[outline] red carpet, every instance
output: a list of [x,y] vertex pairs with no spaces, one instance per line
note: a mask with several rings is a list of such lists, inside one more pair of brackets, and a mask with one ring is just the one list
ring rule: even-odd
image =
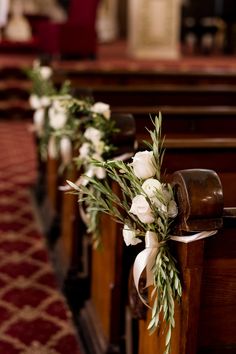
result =
[[9,122],[0,122],[0,164],[1,168],[0,175],[0,354],[80,354],[76,333],[71,320],[71,314],[63,297],[58,290],[54,273],[43,237],[38,230],[38,226],[32,208],[29,186],[34,182],[36,175],[35,151],[32,137],[27,129],[27,123]]

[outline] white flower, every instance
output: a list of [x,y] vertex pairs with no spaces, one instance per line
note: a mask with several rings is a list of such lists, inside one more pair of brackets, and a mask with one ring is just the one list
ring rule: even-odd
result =
[[49,108],[48,114],[49,116],[49,123],[51,127],[55,130],[62,129],[65,125],[68,117],[65,108],[61,106],[59,102],[55,101],[54,103],[53,101],[53,106]]
[[99,130],[93,127],[90,127],[86,129],[84,135],[85,138],[90,141],[95,145],[97,145],[100,141],[102,137],[102,132]]
[[109,120],[111,115],[110,107],[111,106],[102,102],[98,102],[94,104],[91,108],[91,112],[103,115],[107,120]]
[[100,154],[96,153],[94,153],[94,155],[93,153],[91,157],[96,160],[100,161],[104,161]]
[[65,126],[67,120],[67,116],[66,114],[61,112],[57,113],[56,113],[50,109],[52,108],[50,108],[49,113],[49,118],[50,126],[54,129],[56,130],[61,129]]
[[147,195],[150,199],[157,196],[157,191],[162,192],[162,185],[159,181],[159,180],[153,178],[149,178],[142,184],[142,188]]
[[39,96],[35,94],[31,94],[29,98],[29,101],[31,108],[35,109],[39,109],[41,106],[41,100]]
[[51,103],[51,99],[47,96],[42,96],[40,100],[41,106],[45,107],[49,107]]
[[55,136],[51,136],[49,140],[48,147],[48,154],[51,159],[56,159],[57,157],[57,149]]
[[31,108],[35,109],[35,110],[40,108],[42,107],[46,107],[50,106],[51,102],[50,98],[48,96],[44,96],[40,97],[39,96],[35,94],[31,94],[29,100],[29,101]]
[[34,113],[33,117],[34,125],[36,129],[36,132],[41,133],[43,129],[45,118],[45,112],[44,108],[41,108],[37,109]]
[[133,158],[133,162],[131,163],[135,176],[141,179],[146,179],[154,176],[156,172],[155,162],[153,152],[151,151],[143,151],[136,153],[134,157]]
[[155,219],[154,218],[152,211],[149,204],[146,199],[143,195],[137,195],[132,201],[130,212],[138,217],[141,222],[149,224],[149,223],[153,223]]
[[80,158],[85,159],[89,157],[90,145],[90,144],[86,142],[82,144],[79,150],[79,154]]
[[149,198],[152,204],[156,207],[162,212],[167,212],[167,208],[165,204],[168,204],[168,200],[167,202],[166,200],[163,188],[161,183],[156,179],[151,178],[149,179],[148,179],[143,183],[142,188]]
[[50,67],[46,66],[41,66],[39,69],[40,74],[43,80],[48,80],[52,75],[52,69]]
[[63,105],[61,100],[59,99],[54,99],[53,102],[53,107],[55,110],[56,111],[65,112],[65,107]]
[[163,203],[158,197],[154,197],[150,199],[152,200],[151,201],[154,206],[161,212],[163,213],[167,213],[167,206],[164,204]]
[[106,176],[106,171],[103,167],[93,166],[95,165],[90,165],[88,170],[87,171],[85,175],[90,178],[94,177],[95,176],[99,179],[104,179]]
[[[93,170],[93,174],[99,179],[104,179],[106,176],[106,171],[103,167],[99,166],[92,165]],[[92,155],[92,158],[97,160],[99,161],[103,161],[102,157],[96,153]]]
[[123,235],[124,241],[126,245],[127,246],[131,245],[135,245],[141,242],[143,242],[138,238],[136,238],[136,234],[134,230],[132,230],[128,227],[129,226],[125,224],[123,230]]
[[94,172],[95,176],[99,179],[104,179],[106,176],[106,170],[102,167],[95,166],[94,168]]
[[62,159],[64,165],[68,165],[71,161],[72,157],[72,145],[71,141],[68,137],[64,136],[60,141],[60,151]]

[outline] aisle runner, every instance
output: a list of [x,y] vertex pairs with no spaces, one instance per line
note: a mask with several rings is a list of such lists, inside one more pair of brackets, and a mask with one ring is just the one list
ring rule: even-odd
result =
[[71,321],[71,314],[62,295],[58,292],[53,270],[49,259],[44,239],[38,230],[32,209],[28,187],[35,179],[35,163],[32,139],[28,132],[25,123],[0,123],[0,249],[0,354],[79,354],[78,344],[75,330]]

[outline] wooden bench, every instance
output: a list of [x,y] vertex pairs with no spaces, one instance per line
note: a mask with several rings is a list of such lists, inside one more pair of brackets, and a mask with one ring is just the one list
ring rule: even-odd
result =
[[[222,353],[229,354],[235,353],[236,347],[236,326],[235,317],[236,303],[235,299],[236,289],[236,280],[235,276],[236,264],[235,242],[236,214],[236,208],[223,209],[223,196],[219,179],[213,171],[199,170],[186,170],[177,172],[174,176],[173,183],[178,188],[177,197],[180,210],[179,231],[190,230],[195,232],[210,229],[219,229],[217,235],[211,237],[204,240],[200,240],[187,244],[172,241],[172,247],[177,257],[183,286],[183,292],[181,304],[176,306],[176,326],[173,333],[171,354],[218,354]],[[131,353],[146,354],[156,353],[160,354],[164,352],[164,342],[162,330],[150,336],[147,331],[148,315],[140,311],[139,329],[133,333],[133,341],[138,349]],[[140,300],[132,299],[135,304]],[[137,308],[135,314],[137,318]]]
[[[64,185],[66,180],[70,180],[74,182],[78,179],[82,172],[76,170],[75,166],[61,176],[58,175],[58,168],[60,161],[48,158],[47,163],[47,193],[49,204],[48,216],[53,215],[54,220],[59,221],[59,224],[54,225],[51,219],[51,226],[57,228],[49,228],[48,233],[49,241],[53,242],[58,237],[55,248],[56,256],[61,275],[61,282],[69,301],[75,312],[80,308],[84,301],[88,296],[90,287],[89,281],[91,262],[89,256],[91,252],[92,238],[90,235],[86,235],[86,228],[79,214],[79,209],[76,195],[65,193],[59,190],[59,186]],[[117,149],[114,152],[114,156],[122,155],[127,152],[133,152],[135,135],[135,125],[133,117],[128,114],[112,114],[111,119],[115,121],[115,125],[118,130],[112,138],[112,142]],[[77,151],[74,152],[76,157]]]

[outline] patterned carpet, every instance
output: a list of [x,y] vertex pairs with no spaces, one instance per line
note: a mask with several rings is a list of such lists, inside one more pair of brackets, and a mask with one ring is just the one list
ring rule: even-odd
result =
[[29,188],[36,179],[36,170],[35,151],[32,137],[25,122],[0,122],[0,251],[0,354],[80,354],[76,332],[72,323],[71,315],[64,298],[58,290],[54,273],[43,236],[40,234],[33,210]]

